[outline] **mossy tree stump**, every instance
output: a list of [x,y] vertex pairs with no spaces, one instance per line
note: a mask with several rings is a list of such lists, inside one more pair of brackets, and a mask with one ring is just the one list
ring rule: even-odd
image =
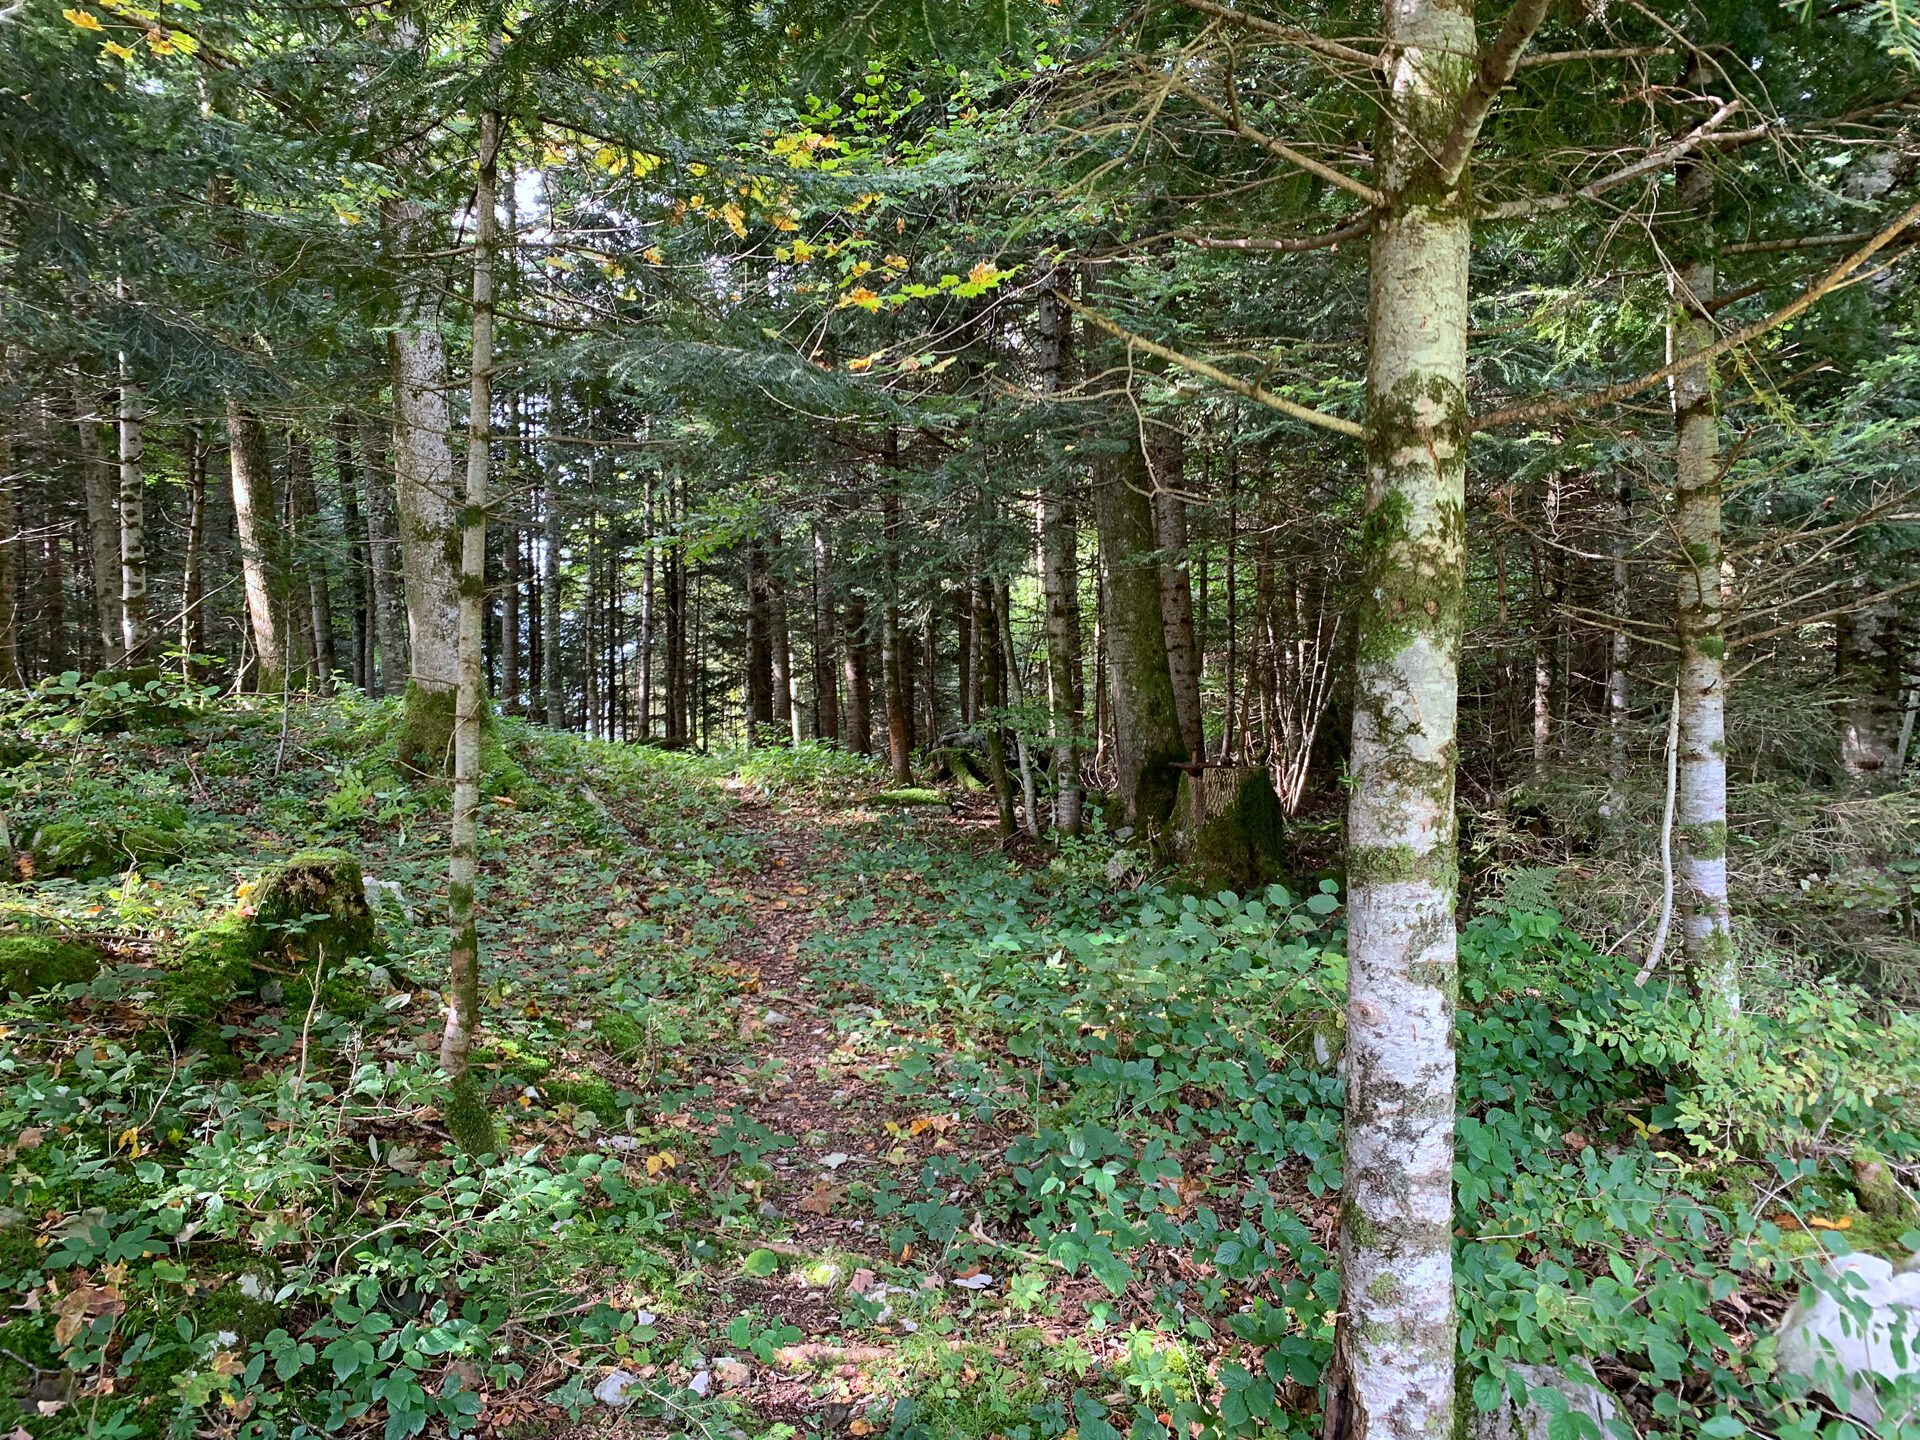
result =
[[1228,889],[1242,894],[1255,893],[1282,876],[1285,855],[1283,816],[1269,773],[1263,766],[1190,768],[1181,773],[1174,813],[1173,846],[1176,858],[1192,870],[1200,884],[1209,891]]
[[364,878],[359,862],[349,853],[335,848],[302,852],[264,872],[251,893],[251,924],[262,954],[275,953],[312,962],[325,958],[329,962],[373,952],[375,938],[375,921],[366,899]]
[[53,935],[35,934],[0,935],[0,995],[11,991],[26,997],[48,989],[91,980],[99,970],[100,956],[91,948]]

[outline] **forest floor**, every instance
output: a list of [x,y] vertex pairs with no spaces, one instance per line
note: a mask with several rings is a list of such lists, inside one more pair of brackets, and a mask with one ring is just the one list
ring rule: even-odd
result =
[[[445,954],[445,795],[392,773],[392,706],[350,699],[140,715],[83,688],[14,717],[2,800],[21,856],[0,904],[0,1133],[1,1386],[20,1396],[19,1437],[430,1435],[1095,1440],[1318,1434],[1315,1386],[1332,1347],[1345,961],[1338,885],[1311,876],[1258,897],[1193,896],[1113,837],[1005,847],[977,801],[895,807],[870,763],[815,746],[709,757],[606,744],[503,721],[489,779],[480,891],[486,1032],[475,1062],[499,1125],[501,1156],[463,1157],[447,1139],[435,1066]],[[1770,1368],[1770,1330],[1825,1249],[1920,1249],[1912,1213],[1869,1213],[1848,1157],[1863,1138],[1911,1176],[1920,1040],[1843,993],[1801,997],[1739,1066],[1708,1070],[1684,1007],[1646,994],[1549,915],[1505,912],[1463,929],[1458,1267],[1467,1392],[1481,1409],[1526,1386],[1509,1367],[1587,1356],[1638,1433],[1734,1435],[1800,1404]],[[281,860],[317,846],[350,853],[373,884],[378,943],[313,982],[285,949],[234,968],[222,948]],[[21,970],[55,935],[81,947],[76,971]],[[83,839],[113,840],[90,866]]]

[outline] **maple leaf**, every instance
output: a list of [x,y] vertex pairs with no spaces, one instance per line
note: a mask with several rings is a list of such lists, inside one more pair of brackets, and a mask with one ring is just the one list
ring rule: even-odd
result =
[[845,1191],[835,1187],[826,1181],[817,1181],[811,1193],[798,1202],[798,1209],[824,1218],[845,1195]]
[[100,21],[89,12],[75,9],[63,9],[62,14],[69,22],[79,28],[96,31],[101,31],[105,28]]

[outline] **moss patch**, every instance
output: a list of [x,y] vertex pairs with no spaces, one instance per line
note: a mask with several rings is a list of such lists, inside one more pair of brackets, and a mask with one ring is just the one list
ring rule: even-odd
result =
[[157,823],[119,825],[111,822],[48,821],[36,828],[28,847],[33,876],[43,878],[59,876],[85,880],[105,878],[145,863],[177,859],[185,850],[185,841],[174,816],[163,814]]
[[866,803],[872,805],[907,806],[945,806],[948,802],[945,793],[934,789],[914,787],[907,787],[874,794]]
[[449,1134],[464,1152],[470,1155],[495,1154],[499,1149],[493,1118],[487,1107],[479,1087],[470,1072],[455,1080],[450,1088],[444,1114]]
[[604,1043],[609,1053],[617,1058],[630,1058],[641,1054],[645,1047],[645,1036],[639,1024],[626,1014],[616,1011],[597,1016],[593,1022],[593,1031]]
[[99,955],[92,949],[55,936],[35,935],[0,935],[0,992],[13,991],[24,996],[55,987],[84,982],[99,972]]

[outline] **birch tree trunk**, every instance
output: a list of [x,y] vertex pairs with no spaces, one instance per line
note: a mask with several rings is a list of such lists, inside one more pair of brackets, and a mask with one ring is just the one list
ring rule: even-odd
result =
[[1177,792],[1178,764],[1191,758],[1181,734],[1167,650],[1147,466],[1137,438],[1129,435],[1118,452],[1101,455],[1095,465],[1093,493],[1103,572],[1105,638],[1113,733],[1112,758],[1128,824],[1142,830],[1161,825],[1171,816]]
[[[890,774],[894,784],[905,785],[911,782],[912,722],[910,688],[912,662],[905,652],[909,644],[903,628],[899,599],[899,555],[902,521],[898,489],[890,479],[883,495],[883,557],[882,670]],[[897,463],[896,435],[890,428],[887,439],[889,464]]]
[[231,482],[249,625],[254,649],[253,689],[260,694],[280,694],[287,681],[286,613],[281,602],[283,581],[278,513],[267,433],[261,422],[238,401],[230,398],[227,407]]
[[[1054,761],[1054,827],[1062,834],[1079,835],[1083,821],[1083,794],[1080,776],[1078,653],[1078,537],[1075,513],[1068,500],[1043,485],[1037,498],[1035,524],[1043,598]],[[1041,292],[1037,327],[1039,387],[1043,395],[1056,394],[1066,380],[1071,358],[1071,314],[1050,287]],[[1070,284],[1070,271],[1054,271],[1055,286]]]
[[81,457],[88,523],[88,548],[97,635],[103,668],[118,668],[123,651],[119,528],[115,476],[102,446],[97,396],[82,386],[75,391],[75,414],[78,448]]
[[129,667],[147,664],[151,633],[147,602],[148,580],[146,549],[145,492],[143,467],[145,410],[142,393],[132,378],[128,356],[123,351],[118,358],[120,383],[118,412],[119,464],[119,562],[123,663]]
[[788,732],[791,744],[797,748],[801,742],[801,707],[796,694],[790,622],[785,577],[775,575],[770,578],[770,627],[771,633],[773,702],[775,722]]
[[392,696],[401,694],[411,669],[392,470],[384,455],[385,445],[378,425],[364,419],[359,428],[363,502],[365,506],[374,638],[378,651],[378,694]]
[[473,202],[475,223],[467,464],[463,507],[459,515],[460,563],[457,604],[457,685],[453,729],[453,780],[450,824],[448,1009],[440,1047],[440,1065],[453,1083],[447,1114],[449,1131],[468,1154],[487,1153],[495,1148],[494,1126],[470,1073],[470,1054],[481,1023],[479,960],[475,908],[483,750],[483,710],[487,702],[483,673],[485,579],[490,449],[493,297],[492,272],[496,206],[495,185],[500,122],[497,112],[486,111],[480,121],[478,173]]
[[[1725,653],[1722,593],[1722,484],[1712,366],[1709,362],[1683,368],[1670,382],[1676,461],[1673,531],[1677,543],[1678,749],[1675,823],[1678,846],[1676,881],[1681,898],[1684,959],[1704,1000],[1732,1017],[1741,1009],[1736,960],[1731,932],[1726,854]],[[1684,159],[1676,164],[1675,209],[1681,220],[1665,239],[1677,265],[1670,281],[1669,363],[1712,344],[1715,336],[1709,309],[1715,288],[1716,264],[1712,235],[1715,186],[1710,164]]]
[[[1448,0],[1383,0],[1385,101],[1376,131],[1376,185],[1388,199],[1373,232],[1370,279],[1366,497],[1356,652],[1348,835],[1349,973],[1344,1191],[1341,1213],[1342,1312],[1327,1400],[1327,1434],[1445,1440],[1453,1434],[1455,1311],[1452,1279],[1455,937],[1453,914],[1458,878],[1455,796],[1457,677],[1463,627],[1465,566],[1466,370],[1471,199],[1463,150],[1450,149],[1475,77],[1477,43],[1471,7]],[[1433,157],[1452,155],[1451,174]]]

